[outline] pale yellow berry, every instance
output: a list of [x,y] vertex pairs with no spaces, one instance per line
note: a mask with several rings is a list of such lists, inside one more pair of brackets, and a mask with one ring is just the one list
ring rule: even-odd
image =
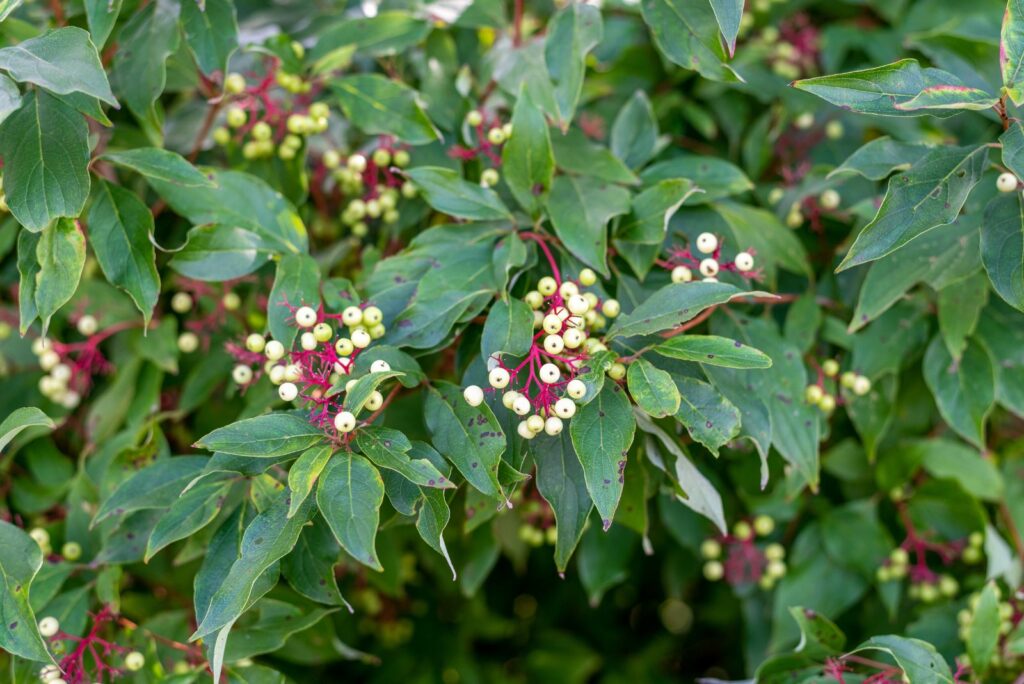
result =
[[245,343],[246,348],[251,352],[255,353],[259,353],[263,352],[266,346],[266,341],[264,337],[257,333],[253,333],[247,336]]
[[335,427],[339,433],[346,434],[351,432],[355,429],[356,423],[356,418],[350,411],[341,411],[335,416],[334,421]]
[[466,402],[468,405],[475,407],[479,406],[484,400],[484,394],[482,388],[476,385],[470,385],[464,389],[463,395]]
[[553,277],[546,276],[539,279],[537,288],[540,293],[546,297],[555,293],[558,287],[557,283]]
[[300,327],[309,328],[315,325],[318,317],[316,312],[312,307],[304,306],[298,309],[295,313],[295,321]]
[[498,367],[491,370],[488,377],[490,386],[496,389],[502,389],[508,385],[510,381],[510,374],[505,368]]

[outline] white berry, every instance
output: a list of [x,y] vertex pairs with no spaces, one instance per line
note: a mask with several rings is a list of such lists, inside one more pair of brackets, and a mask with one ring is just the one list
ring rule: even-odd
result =
[[312,327],[317,321],[317,313],[312,307],[304,306],[298,309],[295,314],[295,321],[300,327],[307,328]]
[[554,294],[558,286],[554,278],[546,276],[539,279],[537,288],[540,293],[546,297]]
[[351,335],[351,341],[354,347],[360,349],[364,349],[371,343],[372,339],[368,331],[361,329],[355,329]]
[[515,400],[520,396],[518,392],[511,390],[505,392],[502,396],[502,403],[506,409],[512,410]]
[[131,651],[125,657],[125,666],[128,671],[138,671],[145,665],[145,659],[143,654],[137,651]]
[[269,378],[272,384],[279,385],[284,381],[285,372],[286,370],[284,366],[280,365],[275,365],[268,371]]
[[685,266],[676,266],[671,273],[671,278],[673,283],[686,283],[692,281],[693,277],[691,269]]
[[356,306],[349,306],[344,309],[342,313],[342,320],[345,325],[351,327],[360,325],[363,321],[364,317],[363,311]]
[[571,313],[578,316],[586,313],[590,309],[590,305],[587,299],[581,295],[577,294],[574,294],[568,298],[566,306]]
[[285,382],[279,386],[278,393],[282,401],[289,402],[293,401],[298,396],[298,388],[293,382]]
[[365,408],[371,411],[375,411],[382,407],[384,400],[383,396],[380,392],[375,390],[370,395],[365,404]]
[[315,325],[312,333],[315,339],[319,342],[328,342],[333,336],[333,330],[330,325],[324,322],[320,322]]
[[545,421],[540,415],[535,414],[526,419],[526,424],[529,430],[535,434],[539,433],[544,429]]
[[76,325],[78,332],[82,335],[87,337],[95,334],[98,328],[98,323],[96,318],[91,315],[84,315],[79,318]]
[[269,360],[274,361],[280,360],[285,354],[285,349],[282,343],[276,340],[272,340],[265,343],[264,353]]
[[569,396],[574,399],[579,399],[585,396],[587,390],[584,382],[578,379],[574,379],[569,382],[566,387],[566,391]]
[[1017,189],[1018,185],[1018,178],[1012,173],[1007,172],[1000,175],[997,180],[997,187],[1000,192],[1008,193]]
[[561,419],[555,416],[550,416],[545,422],[544,431],[549,435],[554,436],[560,434],[563,428],[563,423]]
[[523,421],[518,424],[517,429],[517,433],[524,439],[528,440],[532,439],[537,435],[529,428],[528,421]]
[[488,379],[491,386],[496,389],[502,389],[508,385],[510,381],[510,374],[506,369],[499,367],[491,370]]
[[560,371],[557,366],[551,363],[546,363],[541,366],[539,373],[540,379],[545,383],[552,384],[558,381],[560,377]]
[[576,413],[576,405],[570,398],[560,398],[554,405],[554,412],[560,417],[564,419],[569,419]]
[[355,348],[352,342],[349,338],[339,338],[335,343],[335,350],[339,357],[346,357],[352,354]]
[[356,427],[356,418],[350,411],[341,411],[335,416],[334,423],[336,429],[343,434],[351,432]]
[[463,394],[465,400],[470,406],[477,407],[484,401],[484,394],[482,388],[476,385],[470,385],[465,388]]
[[526,415],[531,411],[532,407],[530,400],[526,396],[520,395],[513,400],[512,409],[517,415]]
[[302,369],[296,364],[290,364],[285,366],[284,375],[284,380],[290,382],[297,382],[302,376]]
[[708,277],[713,277],[717,275],[719,271],[719,264],[714,258],[708,258],[701,261],[700,266],[700,271],[703,276]]
[[838,192],[833,189],[827,189],[819,196],[819,202],[823,209],[830,210],[836,209],[840,204],[841,198]]
[[263,352],[266,346],[266,341],[264,337],[257,333],[249,334],[246,339],[245,345],[248,350],[255,353]]
[[603,315],[609,318],[615,318],[620,313],[621,309],[619,302],[614,299],[608,299],[602,305],[602,311]]
[[252,369],[248,366],[242,365],[240,364],[235,366],[232,371],[232,377],[235,382],[240,385],[248,384],[252,379],[253,374]]
[[583,332],[575,328],[569,328],[562,334],[563,346],[570,349],[576,349],[582,344],[585,338]]
[[563,349],[565,344],[562,336],[556,334],[545,336],[544,343],[544,348],[547,353],[554,355],[559,354]]
[[738,270],[742,272],[749,272],[753,267],[754,261],[753,256],[749,253],[744,251],[737,254],[734,260],[735,265]]
[[390,364],[386,361],[382,359],[378,359],[371,364],[370,368],[370,372],[377,373],[382,373],[387,372],[391,370]]
[[38,626],[41,636],[45,638],[50,638],[57,634],[60,628],[59,621],[53,617],[44,617],[39,622]]
[[314,334],[310,332],[304,332],[300,338],[300,345],[303,350],[312,351],[316,349],[318,345],[318,342]]
[[713,233],[705,232],[699,235],[696,241],[696,245],[699,252],[706,254],[709,254],[715,251],[718,246],[718,239]]

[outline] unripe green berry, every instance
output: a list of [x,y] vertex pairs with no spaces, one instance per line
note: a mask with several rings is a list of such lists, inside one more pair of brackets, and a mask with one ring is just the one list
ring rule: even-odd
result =
[[225,93],[234,95],[242,93],[246,87],[246,80],[240,73],[229,73],[225,79],[224,84]]
[[226,121],[229,127],[234,128],[238,128],[244,125],[247,120],[247,115],[245,111],[238,107],[230,107],[226,113]]

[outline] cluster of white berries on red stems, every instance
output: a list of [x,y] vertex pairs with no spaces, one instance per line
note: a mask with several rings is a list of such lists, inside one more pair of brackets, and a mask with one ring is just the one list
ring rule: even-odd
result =
[[695,281],[698,275],[703,282],[717,282],[720,271],[734,272],[749,279],[755,277],[753,251],[748,249],[737,253],[731,262],[723,260],[720,241],[715,235],[709,232],[699,234],[692,248],[672,248],[667,259],[658,263],[671,271],[671,278],[674,283],[687,283]]
[[389,136],[382,136],[373,152],[349,154],[344,160],[340,153],[334,150],[326,150],[320,158],[324,168],[330,170],[339,190],[347,199],[340,216],[342,223],[348,226],[356,237],[363,237],[369,232],[369,222],[379,220],[384,224],[395,224],[400,218],[399,202],[401,198],[412,199],[419,193],[413,182],[404,179],[396,170],[406,167],[411,162],[409,152]]
[[[577,376],[586,366],[587,360],[595,353],[608,350],[602,341],[590,334],[606,325],[606,319],[616,317],[620,311],[619,303],[613,299],[600,300],[597,295],[580,289],[596,283],[596,275],[590,268],[580,272],[578,281],[562,280],[558,274],[541,278],[535,290],[528,292],[524,299],[533,310],[535,334],[529,352],[516,366],[505,365],[500,352],[489,358],[488,390],[472,384],[464,389],[464,398],[472,407],[483,403],[485,391],[502,391],[502,405],[523,418],[516,429],[523,439],[531,439],[542,432],[551,435],[558,435],[564,428],[564,421],[572,418],[577,409],[576,401],[586,396],[587,386]],[[617,381],[625,375],[625,367],[620,363],[611,363],[607,369],[608,375]]]
[[827,391],[829,380],[838,377],[840,386],[851,391],[855,396],[864,396],[871,390],[872,384],[869,378],[853,371],[845,371],[840,376],[840,363],[834,359],[826,359],[817,368],[817,381],[805,387],[805,399],[808,404],[815,405],[825,414],[829,414],[835,409],[839,402],[834,393]]
[[474,109],[467,113],[465,120],[468,145],[454,145],[449,150],[450,156],[463,161],[467,161],[478,158],[491,164],[480,172],[479,184],[483,187],[494,187],[500,180],[500,175],[497,169],[501,163],[501,148],[511,137],[513,130],[512,123],[503,123],[494,115],[488,112]]
[[[351,379],[341,385],[344,378],[354,373],[358,356],[386,332],[382,312],[378,307],[350,305],[339,314],[329,314],[309,306],[293,308],[293,320],[300,331],[297,349],[287,349],[282,342],[254,333],[247,336],[243,345],[229,344],[228,349],[239,362],[232,370],[232,378],[239,385],[248,386],[264,373],[278,389],[279,399],[289,403],[299,401],[310,407],[310,422],[322,428],[332,427],[340,437],[350,433],[359,425],[355,411],[364,409],[373,413],[384,405],[384,396],[375,389],[361,407],[346,406],[345,399],[357,379]],[[378,358],[368,367],[368,373],[383,373],[392,370],[388,362]],[[336,331],[331,322],[347,327],[346,335]]]
[[99,350],[99,344],[112,334],[129,327],[133,327],[134,323],[119,323],[101,331],[97,319],[91,314],[82,314],[75,319],[76,330],[85,339],[78,342],[63,343],[46,337],[35,338],[31,346],[32,353],[37,357],[40,368],[47,373],[39,379],[38,388],[46,398],[68,409],[75,409],[91,387],[93,375],[110,371],[110,365]]

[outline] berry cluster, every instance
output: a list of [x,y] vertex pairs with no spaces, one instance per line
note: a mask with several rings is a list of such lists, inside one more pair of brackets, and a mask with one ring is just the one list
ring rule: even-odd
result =
[[479,158],[486,160],[492,165],[481,172],[479,181],[481,186],[492,187],[499,182],[500,176],[497,169],[501,164],[501,150],[512,134],[512,123],[502,123],[496,116],[475,109],[466,114],[465,121],[469,134],[467,135],[468,145],[453,145],[449,151],[450,156],[463,161],[467,161]]
[[[208,348],[213,335],[224,327],[224,323],[232,316],[241,318],[242,297],[235,291],[234,286],[241,281],[226,281],[218,287],[209,283],[187,279],[179,279],[178,284],[179,289],[171,296],[170,307],[174,313],[184,316],[195,313],[183,322],[184,331],[178,336],[177,345],[181,353],[190,354],[201,348]],[[260,326],[265,325],[265,316],[253,313],[248,316],[249,325]]]
[[837,398],[835,391],[835,379],[838,375],[838,384],[858,396],[864,396],[871,390],[872,384],[869,378],[853,371],[845,371],[840,376],[840,363],[834,359],[826,359],[820,365],[812,361],[817,373],[817,381],[805,387],[805,401],[809,404],[817,406],[826,415],[831,414],[837,406],[843,403],[842,397]]
[[342,195],[348,199],[340,216],[342,223],[348,226],[356,237],[364,237],[369,231],[368,221],[379,219],[383,224],[395,224],[400,218],[398,203],[400,196],[410,200],[417,195],[417,187],[410,181],[403,181],[402,177],[393,171],[393,167],[404,168],[411,162],[409,152],[390,137],[384,135],[369,156],[359,153],[352,154],[343,159],[340,153],[332,149],[324,152],[321,159],[323,168],[331,173]]
[[[57,665],[46,665],[39,672],[39,677],[42,682],[50,684],[81,684],[85,682],[119,678],[127,673],[140,671],[145,666],[145,657],[141,652],[124,647],[99,635],[104,625],[116,621],[116,616],[107,605],[100,612],[92,615],[92,628],[85,636],[79,637],[61,631],[58,619],[51,616],[44,617],[37,623],[40,635],[49,641],[51,651],[58,655],[64,654]],[[120,666],[111,664],[112,655],[121,658]],[[92,668],[93,674],[89,674],[87,668]]]
[[66,344],[46,337],[35,338],[31,346],[32,352],[36,355],[41,369],[47,373],[39,379],[38,389],[46,398],[71,410],[75,409],[92,387],[94,376],[110,372],[113,368],[99,349],[101,343],[116,332],[139,326],[136,322],[119,323],[100,330],[98,320],[89,313],[73,317],[77,332],[85,338],[81,341]]
[[[305,136],[325,132],[329,124],[329,107],[323,102],[311,102],[312,84],[297,75],[289,74],[279,69],[279,61],[274,59],[265,77],[250,86],[243,75],[236,73],[229,74],[225,80],[225,98],[231,103],[225,113],[224,121],[226,125],[213,129],[213,140],[221,146],[240,144],[243,157],[250,160],[274,156],[275,151],[282,160],[294,159],[303,145]],[[274,85],[292,94],[292,97],[274,98]],[[302,48],[297,42],[293,47]]]
[[734,525],[732,533],[705,540],[700,547],[701,555],[705,560],[702,573],[710,581],[726,580],[730,585],[757,583],[761,589],[768,591],[786,574],[785,549],[780,543],[772,542],[762,546],[757,546],[756,539],[768,537],[775,531],[775,521],[767,515],[758,515],[751,521],[741,520]]
[[517,510],[522,520],[518,533],[519,539],[529,546],[540,547],[546,543],[553,545],[557,540],[557,530],[553,510],[542,497],[536,487],[529,487],[524,491],[518,491],[513,494],[512,499],[517,505]]
[[[264,373],[277,387],[280,400],[290,403],[300,401],[310,408],[310,422],[325,431],[338,442],[345,442],[358,425],[356,413],[362,408],[374,413],[384,405],[384,397],[375,389],[361,407],[347,406],[345,400],[356,379],[350,379],[341,387],[342,380],[355,372],[358,355],[386,333],[381,310],[374,306],[353,306],[346,307],[340,314],[329,314],[308,306],[291,308],[293,322],[301,331],[298,349],[289,349],[280,341],[266,338],[258,333],[249,334],[243,344],[228,343],[227,349],[239,363],[232,369],[232,378],[239,386],[248,387]],[[391,371],[390,365],[385,360],[376,360],[369,366],[368,373],[381,373]],[[348,328],[347,336],[339,336],[329,321],[339,321]]]
[[[44,557],[50,557],[53,553],[50,536],[47,530],[41,527],[34,527],[27,533],[38,545]],[[63,559],[69,562],[74,562],[80,559],[82,554],[82,546],[76,542],[68,541],[61,548],[61,555]]]
[[907,592],[909,598],[926,603],[932,603],[944,598],[953,599],[960,591],[959,583],[952,575],[936,572],[928,565],[928,555],[933,554],[946,567],[958,561],[974,565],[982,560],[983,533],[973,532],[967,539],[943,542],[930,539],[927,534],[917,529],[908,514],[903,489],[891,493],[906,531],[906,537],[875,572],[878,582],[900,581],[906,577],[911,582]]
[[[592,354],[607,350],[606,346],[591,333],[605,326],[606,319],[619,315],[620,305],[615,299],[600,300],[593,292],[581,292],[580,286],[586,287],[596,283],[596,274],[590,269],[581,270],[578,281],[563,281],[555,268],[555,275],[541,278],[536,289],[527,293],[525,300],[534,312],[534,327],[541,329],[534,335],[530,349],[522,361],[513,367],[505,365],[500,352],[488,359],[490,391],[504,390],[502,400],[504,407],[525,418],[516,429],[523,439],[531,439],[542,431],[550,435],[558,435],[564,427],[563,420],[571,419],[576,411],[575,401],[585,397],[586,385],[577,377]],[[475,384],[465,388],[464,399],[472,406],[479,406],[484,400],[484,390]],[[625,365],[614,362],[606,369],[610,378],[620,380],[625,374]]]
[[[1003,670],[1008,675],[1018,675],[1024,671],[1024,653],[1010,644],[1014,640],[1010,635],[1018,629],[1024,620],[1024,593],[1019,591],[1004,601],[998,584],[992,586],[998,599],[999,629],[999,643],[989,662],[976,664],[979,670],[987,670],[988,674],[993,676],[993,681],[1003,681],[994,670]],[[959,638],[966,643],[969,638],[971,627],[975,619],[981,596],[980,592],[971,594],[968,600],[968,607],[961,609],[957,615]],[[966,666],[972,666],[969,656],[965,653],[956,658],[959,663]]]
[[671,271],[671,278],[674,283],[686,283],[694,281],[695,271],[701,275],[703,282],[717,282],[717,277],[721,271],[738,273],[743,278],[756,279],[761,273],[754,270],[754,251],[750,249],[737,253],[731,262],[723,261],[722,256],[721,243],[715,235],[705,231],[699,235],[694,244],[696,255],[691,248],[672,247],[667,259],[658,261],[659,265]]
[[[816,72],[819,50],[820,32],[805,13],[799,13],[780,22],[777,28],[769,23],[758,34],[750,40],[748,45],[759,45],[767,54],[768,64],[774,73],[788,80],[794,80]],[[753,6],[754,12],[744,14],[741,20],[741,30],[748,31],[756,21],[756,14],[767,14],[770,10],[770,5],[779,0],[756,0]]]

